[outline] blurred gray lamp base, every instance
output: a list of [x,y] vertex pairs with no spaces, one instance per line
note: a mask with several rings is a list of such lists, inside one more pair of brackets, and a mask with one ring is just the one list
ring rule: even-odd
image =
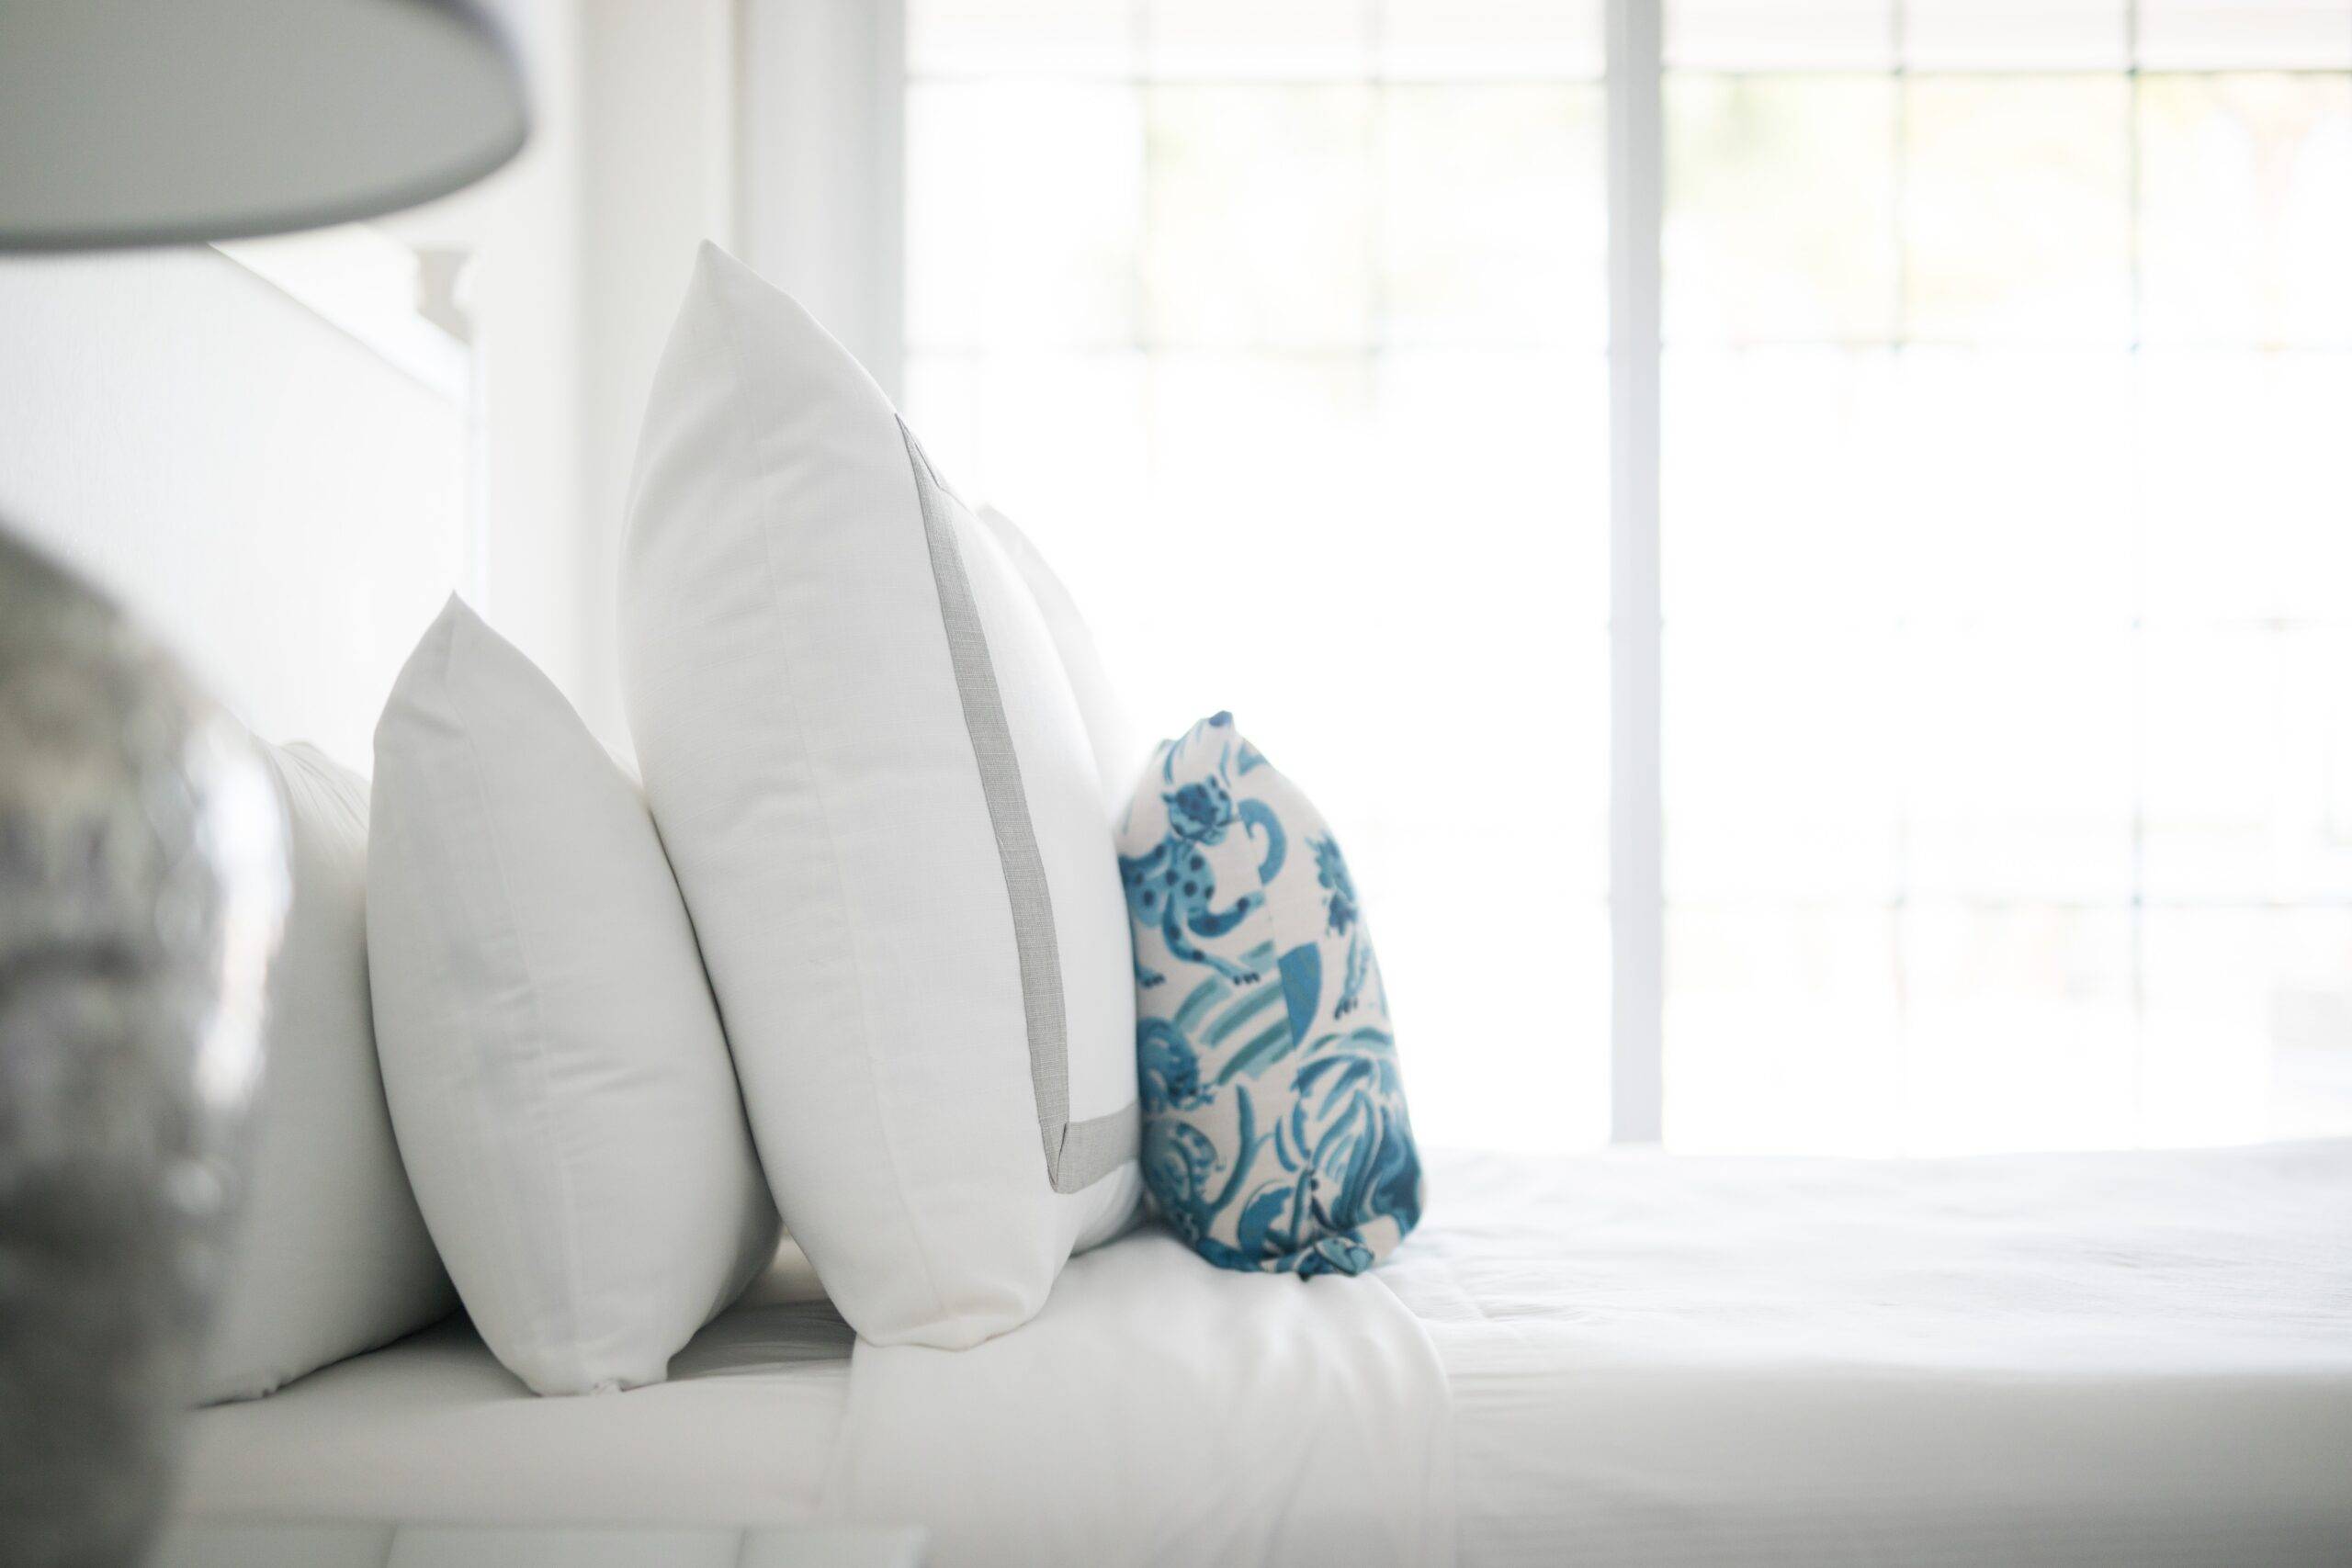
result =
[[0,531],[0,1562],[53,1568],[134,1562],[166,1500],[179,1415],[194,1394],[199,1339],[222,1272],[225,1226],[239,1188],[239,1135],[260,1066],[263,990],[286,898],[282,808],[249,739],[108,604]]
[[[166,1502],[180,1412],[194,1393],[201,1332],[222,1271],[224,1224],[237,1195],[242,1122],[259,1070],[264,985],[286,894],[281,809],[246,738],[108,604],[0,531],[0,1561],[15,1568],[108,1568],[138,1560]],[[352,221],[451,193],[506,163],[528,134],[520,73],[508,40],[470,0],[73,0],[73,4],[0,3],[0,253],[214,241]]]

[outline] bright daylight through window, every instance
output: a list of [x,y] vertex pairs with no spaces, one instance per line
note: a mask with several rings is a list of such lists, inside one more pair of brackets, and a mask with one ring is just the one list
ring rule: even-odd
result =
[[[1412,1062],[1415,1117],[1431,1142],[1577,1147],[1610,1135],[1612,1022],[1662,1057],[1664,1135],[1675,1148],[1897,1153],[2233,1141],[2352,1125],[2352,2],[1820,0],[1601,5],[1374,0],[1303,5],[911,0],[907,12],[905,381],[910,412],[954,484],[1012,513],[1102,615],[1097,629],[1145,724],[1162,734],[1236,701],[1250,735],[1316,787],[1360,866]],[[1657,506],[1631,519],[1658,551],[1661,676],[1634,685],[1663,734],[1656,812],[1611,819],[1611,421],[1654,422]],[[1657,275],[1658,336],[1617,345],[1657,367],[1658,402],[1611,408],[1610,221],[1644,205],[1609,184],[1613,124],[1619,169],[1663,186]],[[1611,886],[1663,875],[1663,920],[1652,998],[1611,998]],[[1261,585],[1246,618],[1205,611],[1238,573]]]

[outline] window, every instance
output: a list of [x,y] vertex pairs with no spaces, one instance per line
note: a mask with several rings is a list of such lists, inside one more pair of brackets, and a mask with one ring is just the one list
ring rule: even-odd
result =
[[1664,1135],[1677,1148],[1905,1152],[2256,1138],[2352,1122],[2352,1],[2057,0],[2027,7],[1959,0],[1615,0],[1615,9],[1529,0],[1328,0],[1275,8],[1205,0],[909,0],[906,20],[905,400],[952,481],[1014,514],[1072,581],[1146,721],[1170,732],[1222,705],[1317,795],[1360,863],[1410,1056],[1416,1115],[1430,1141],[1576,1146],[1609,1135],[1612,1052],[1638,1086],[1616,1125],[1642,1131],[1645,1070],[1662,1078]]
[[1146,722],[1170,735],[1222,706],[1331,814],[1373,905],[1395,1008],[1415,1037],[1414,1110],[1427,1137],[1538,1145],[1606,1136],[1609,1018],[1606,802],[1607,438],[1600,61],[1598,15],[1537,4],[1260,6],[1178,1],[1146,6],[913,5],[909,18],[906,386],[910,412],[952,481],[1006,508],[1069,578]]

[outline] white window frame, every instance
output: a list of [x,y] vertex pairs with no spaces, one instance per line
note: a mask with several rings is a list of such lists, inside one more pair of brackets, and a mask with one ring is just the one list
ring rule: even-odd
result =
[[1665,164],[1662,99],[1662,0],[1604,0],[1611,437],[1611,720],[1610,909],[1612,960],[1610,1136],[1614,1144],[1655,1144],[1662,1141],[1665,1102],[1663,1029],[1665,998],[1660,525],[1662,226]]

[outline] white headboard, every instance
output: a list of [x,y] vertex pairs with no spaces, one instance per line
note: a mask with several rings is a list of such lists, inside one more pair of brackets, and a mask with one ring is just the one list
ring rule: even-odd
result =
[[387,689],[413,641],[479,553],[470,525],[470,433],[463,349],[426,322],[367,342],[333,301],[306,303],[254,265],[205,247],[108,256],[0,260],[0,523],[51,550],[140,613],[266,739],[311,739],[338,759],[368,772],[373,725]]

